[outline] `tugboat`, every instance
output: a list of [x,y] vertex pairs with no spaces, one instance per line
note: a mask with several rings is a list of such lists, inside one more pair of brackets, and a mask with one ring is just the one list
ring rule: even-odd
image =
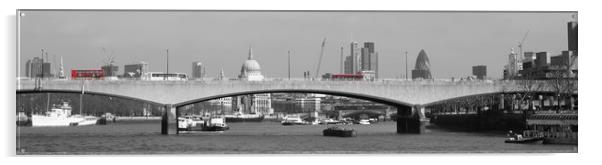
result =
[[344,137],[355,137],[356,135],[356,131],[353,129],[348,129],[336,127],[330,127],[324,130],[323,131],[323,135],[326,136]]

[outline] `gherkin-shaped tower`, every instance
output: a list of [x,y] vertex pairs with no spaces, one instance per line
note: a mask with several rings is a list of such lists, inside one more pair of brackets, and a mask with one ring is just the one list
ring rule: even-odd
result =
[[417,59],[416,58],[415,68],[416,69],[412,70],[412,79],[433,79],[433,78],[430,71],[430,62],[428,57],[425,51],[422,49],[419,53]]

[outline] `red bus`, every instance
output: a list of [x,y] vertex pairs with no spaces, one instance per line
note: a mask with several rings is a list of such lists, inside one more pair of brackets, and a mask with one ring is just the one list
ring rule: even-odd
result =
[[334,80],[363,80],[364,76],[361,74],[333,74],[331,78]]
[[73,70],[72,68],[71,73],[71,79],[97,79],[99,80],[104,79],[105,75],[104,71],[100,69],[96,70],[92,69],[93,70]]

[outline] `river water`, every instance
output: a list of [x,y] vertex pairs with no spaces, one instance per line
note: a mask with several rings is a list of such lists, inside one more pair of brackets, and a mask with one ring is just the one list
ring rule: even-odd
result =
[[321,136],[322,130],[333,125],[315,125],[283,126],[278,122],[261,122],[229,123],[232,129],[222,132],[190,132],[177,135],[160,135],[160,121],[125,121],[106,125],[71,127],[17,127],[17,154],[182,154],[205,153],[209,154],[232,153],[250,153],[254,154],[271,153],[412,153],[427,153],[506,152],[512,152],[577,153],[577,145],[508,144],[504,143],[504,133],[498,132],[479,133],[450,131],[432,126],[427,127],[426,133],[417,135],[413,134],[395,134],[396,123],[392,121],[376,123],[369,125],[344,125],[339,127],[353,128],[357,130],[357,137],[346,138]]

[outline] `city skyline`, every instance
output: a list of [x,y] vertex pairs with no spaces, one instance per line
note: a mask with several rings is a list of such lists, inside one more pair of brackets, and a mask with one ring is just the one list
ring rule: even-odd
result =
[[[117,74],[122,74],[123,66],[144,61],[149,64],[149,71],[165,72],[165,56],[164,49],[170,48],[170,72],[186,73],[191,76],[190,61],[199,61],[206,64],[206,77],[217,77],[220,68],[224,69],[226,77],[236,77],[240,66],[246,58],[248,45],[252,45],[255,52],[255,57],[262,67],[263,74],[269,78],[287,78],[287,51],[291,50],[291,77],[302,77],[302,72],[315,70],[319,56],[321,40],[327,38],[321,73],[339,73],[340,47],[344,47],[344,56],[349,55],[349,46],[351,42],[375,42],[375,51],[379,53],[380,78],[398,78],[405,73],[405,59],[404,52],[408,51],[409,69],[414,68],[413,63],[421,48],[428,52],[432,67],[431,71],[435,79],[471,76],[471,65],[485,65],[489,68],[487,75],[493,78],[501,78],[503,68],[511,48],[515,48],[526,31],[530,31],[523,50],[535,52],[548,51],[554,56],[567,49],[566,22],[571,21],[571,12],[551,13],[510,13],[418,12],[252,12],[246,11],[232,12],[218,11],[180,12],[164,12],[122,11],[114,12],[92,11],[24,11],[25,15],[21,17],[21,45],[20,76],[25,76],[25,61],[40,56],[40,49],[47,48],[52,62],[52,56],[63,57],[65,69],[100,69],[104,57],[100,51],[103,47],[115,52],[115,64],[121,68]],[[56,70],[56,62],[52,67]]]

